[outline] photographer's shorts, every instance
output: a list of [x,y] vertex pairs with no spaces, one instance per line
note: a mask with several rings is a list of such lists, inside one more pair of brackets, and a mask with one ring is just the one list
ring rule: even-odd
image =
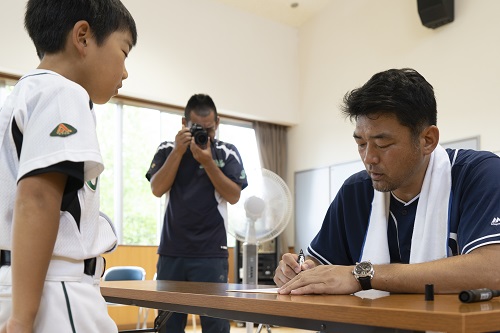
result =
[[[103,267],[102,258],[98,259],[95,276],[83,275],[83,261],[70,262],[66,260],[60,260],[53,258],[50,263],[38,313],[34,325],[34,333],[74,332],[81,333],[109,333],[118,332],[117,327],[113,320],[109,317],[106,303],[99,290],[99,282]],[[12,288],[11,284],[12,278],[10,266],[1,266],[0,271],[0,326],[6,322],[12,310]]]

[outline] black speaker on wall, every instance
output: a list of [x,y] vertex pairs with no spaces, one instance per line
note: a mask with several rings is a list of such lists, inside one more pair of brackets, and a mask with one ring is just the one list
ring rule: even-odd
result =
[[421,21],[424,26],[434,29],[441,26],[451,22],[454,20],[454,0],[417,0],[418,10]]

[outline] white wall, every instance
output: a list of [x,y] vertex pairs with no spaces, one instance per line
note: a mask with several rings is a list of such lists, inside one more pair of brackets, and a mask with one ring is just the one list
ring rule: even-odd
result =
[[441,131],[441,141],[447,141],[480,135],[481,149],[500,150],[500,144],[498,127],[500,123],[500,19],[500,2],[496,0],[455,0],[455,21],[434,30],[425,27],[421,24],[417,8],[417,1],[385,0],[359,0],[353,1],[333,0],[332,4],[312,21],[301,28],[299,38],[300,42],[300,112],[299,125],[292,128],[289,136],[291,145],[290,172],[354,160],[358,158],[352,134],[354,126],[340,115],[339,106],[346,92],[363,84],[376,72],[391,68],[412,67],[421,73],[434,87],[438,105],[438,125]]
[[[208,0],[122,0],[135,18],[139,33],[138,43],[126,62],[130,77],[125,82],[120,94],[183,106],[193,93],[203,92],[211,95],[222,114],[230,115],[285,124],[296,124],[298,119],[299,78],[298,55],[298,30],[293,28],[242,12],[231,7]],[[31,42],[23,27],[23,20],[25,1],[0,0],[0,38],[2,45],[0,56],[0,71],[16,74],[22,74],[36,66],[38,62]]]
[[[275,23],[208,0],[123,0],[137,21],[140,41],[127,62],[130,77],[125,84],[121,94],[181,105],[195,92],[206,92],[213,96],[222,113],[284,124],[294,124],[289,133],[290,153],[287,179],[293,190],[293,176],[294,172],[358,159],[352,135],[353,125],[341,117],[338,106],[347,91],[363,84],[376,72],[390,68],[414,67],[434,86],[438,102],[438,122],[443,142],[480,135],[482,149],[499,151],[500,100],[500,0],[455,0],[455,21],[434,30],[424,27],[420,21],[415,0],[332,0],[332,4],[298,30]],[[0,71],[21,74],[37,65],[36,53],[22,27],[24,1],[0,0],[0,38],[2,45],[0,56]],[[294,243],[293,225],[286,232],[289,245]]]
[[[455,0],[455,21],[436,29],[429,29],[422,25],[418,14],[417,1],[385,0],[358,0],[354,1],[332,0],[332,4],[319,15],[302,27],[299,34],[300,66],[300,108],[299,124],[289,131],[290,150],[288,179],[292,180],[294,172],[358,159],[357,150],[352,137],[354,126],[342,117],[338,107],[346,92],[361,85],[377,72],[391,68],[412,67],[421,73],[434,87],[438,105],[438,125],[443,142],[480,135],[481,149],[496,151],[500,150],[499,128],[500,124],[500,22],[500,0]],[[287,239],[292,240],[293,230],[287,230]]]
[[2,44],[0,50],[0,71],[12,74],[20,75],[38,65],[38,59],[32,43],[24,29],[24,11],[25,1],[20,1],[0,0],[0,40]]

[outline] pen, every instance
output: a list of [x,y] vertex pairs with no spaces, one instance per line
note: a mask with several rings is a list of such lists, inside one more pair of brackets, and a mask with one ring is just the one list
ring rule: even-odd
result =
[[297,262],[301,267],[303,263],[304,263],[305,259],[305,258],[302,248],[298,256],[298,260]]

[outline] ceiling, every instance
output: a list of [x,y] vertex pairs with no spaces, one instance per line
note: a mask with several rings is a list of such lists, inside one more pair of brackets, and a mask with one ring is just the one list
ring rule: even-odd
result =
[[215,0],[225,4],[260,16],[280,23],[294,27],[299,27],[309,19],[323,9],[333,1],[331,0]]

